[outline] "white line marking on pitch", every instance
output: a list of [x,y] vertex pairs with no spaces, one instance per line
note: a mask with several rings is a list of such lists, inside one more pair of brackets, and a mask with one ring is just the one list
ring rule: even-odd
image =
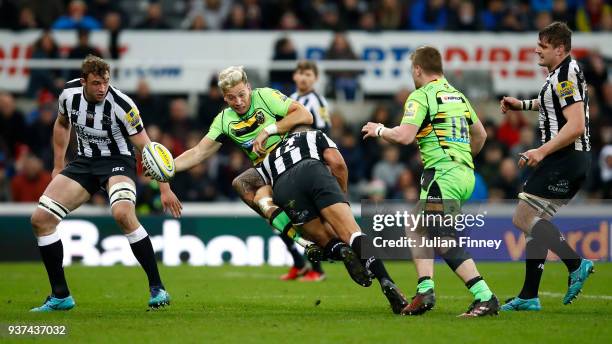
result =
[[[612,295],[596,295],[582,294],[582,292],[578,298],[596,299],[612,300]],[[545,292],[539,292],[540,295],[554,297],[563,297],[566,295],[561,293]]]

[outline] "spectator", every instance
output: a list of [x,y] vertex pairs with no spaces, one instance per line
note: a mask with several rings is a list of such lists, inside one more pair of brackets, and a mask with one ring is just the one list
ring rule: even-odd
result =
[[369,31],[375,31],[379,30],[379,28],[376,21],[376,17],[374,13],[372,12],[364,12],[361,16],[359,22],[359,28],[360,30]]
[[497,131],[497,139],[509,148],[512,148],[515,144],[519,143],[521,129],[527,126],[527,123],[524,117],[522,112],[518,111],[509,111],[505,116],[503,121],[499,127]]
[[149,82],[145,79],[140,79],[138,83],[136,93],[133,98],[134,101],[137,105],[146,127],[148,128],[149,124],[162,125],[168,120],[168,105],[163,96],[156,95],[151,93]]
[[338,143],[338,148],[344,159],[348,169],[349,173],[348,179],[349,185],[354,185],[360,182],[365,177],[364,170],[364,166],[363,153],[360,146],[358,144],[357,139],[353,133],[345,128]]
[[489,185],[493,188],[500,190],[503,194],[502,199],[515,199],[518,194],[520,185],[520,181],[518,177],[518,170],[516,162],[511,158],[506,158],[501,161],[499,168],[499,173],[492,181]]
[[612,198],[612,144],[608,144],[602,148],[599,158],[599,164],[602,183],[602,198],[607,199]]
[[468,31],[472,32],[480,29],[476,13],[475,4],[471,1],[466,1],[462,1],[455,7],[450,9],[449,18],[449,22],[448,29],[452,31]]
[[381,30],[397,30],[403,26],[403,20],[402,16],[405,11],[401,6],[399,0],[381,0],[377,12],[378,24]]
[[[36,68],[31,70],[30,78],[26,93],[31,98],[37,97],[39,92],[43,90],[49,91],[58,97],[63,88],[64,80],[61,76],[60,70],[43,68]],[[41,37],[37,39],[32,48],[32,59],[58,59],[60,58],[58,46],[52,36],[50,31],[46,30],[42,32]]]
[[246,15],[247,27],[254,29],[262,29],[262,14],[261,7],[258,0],[242,0],[243,4],[245,8]]
[[233,2],[229,0],[221,1],[223,0],[196,0],[188,13],[187,18],[192,18],[198,14],[202,15],[206,24],[207,24],[208,29],[215,30],[219,30],[223,28],[223,23],[225,22]]
[[[278,90],[287,95],[293,93],[294,86],[293,79],[293,71],[289,69],[287,70],[271,70],[270,72],[269,79],[271,87]],[[297,60],[297,53],[291,40],[287,37],[283,37],[276,41],[274,49],[273,60],[278,61],[288,60],[291,61]]]
[[364,1],[358,0],[341,0],[339,3],[339,17],[341,18],[340,25],[343,30],[354,30],[358,29],[359,25],[359,20],[362,14],[367,11],[367,5]]
[[490,0],[487,5],[487,9],[482,11],[480,16],[482,21],[483,29],[489,31],[500,31],[501,27],[502,20],[505,14],[506,9],[503,1],[499,0]]
[[198,121],[202,128],[209,128],[212,123],[216,114],[218,114],[225,106],[225,102],[222,94],[220,90],[217,85],[218,80],[216,76],[213,76],[209,82],[208,89],[207,93],[203,95],[199,98],[198,115]]
[[[78,37],[78,41],[77,46],[73,47],[70,51],[68,57],[70,59],[82,60],[90,54],[95,56],[102,57],[101,52],[96,48],[91,45],[89,40],[90,36],[90,31],[86,29],[79,29],[77,32]],[[68,80],[76,79],[81,77],[81,72],[80,68],[76,69],[72,69],[65,72],[65,79]]]
[[303,29],[297,16],[296,15],[293,11],[285,11],[282,15],[279,22],[279,30],[291,31],[292,30],[299,30]]
[[604,121],[608,123],[612,123],[612,83],[606,83],[602,85],[601,92],[602,93],[601,100],[601,105],[604,118]]
[[[357,77],[360,71],[352,69],[344,69],[342,70],[333,70],[328,72],[330,79],[330,83],[333,88],[333,93],[338,96],[347,100],[353,100],[356,98],[356,94],[359,88]],[[330,46],[326,52],[325,57],[326,60],[358,60],[357,56],[354,52],[345,33],[339,32],[335,34]]]
[[[22,0],[18,2],[23,6],[31,9],[40,28],[50,28],[56,19],[60,17],[65,11],[65,0]],[[4,3],[9,3],[12,1],[1,1]],[[0,19],[0,23],[5,22]],[[0,13],[4,12],[1,8]],[[17,18],[16,14],[13,18]]]
[[317,28],[317,29],[321,30],[325,30],[336,31],[341,29],[340,17],[339,16],[338,9],[336,5],[332,3],[327,3],[323,8],[321,14],[321,19]]
[[448,24],[448,14],[444,0],[416,0],[412,5],[410,9],[410,29],[420,31],[436,31],[445,29]]
[[169,113],[169,118],[163,126],[164,130],[163,131],[171,136],[173,140],[172,148],[173,146],[173,155],[176,156],[181,154],[185,149],[185,134],[193,130],[197,130],[199,129],[196,122],[191,118],[188,105],[185,99],[181,98],[175,98],[170,102]]
[[216,182],[208,176],[208,162],[198,164],[188,171],[177,174],[172,183],[172,187],[178,198],[185,202],[201,202],[214,201],[217,197]]
[[47,100],[42,102],[41,102],[36,120],[28,127],[27,132],[28,134],[26,140],[31,151],[37,156],[41,158],[46,169],[52,169],[53,165],[53,154],[52,137],[53,129],[57,113],[57,103],[52,100]]
[[604,0],[586,0],[580,2],[576,17],[576,25],[578,30],[583,32],[600,31],[603,29],[609,29],[609,25],[610,15],[612,15],[612,6]]
[[68,15],[63,15],[54,22],[52,26],[53,29],[78,29],[97,30],[101,28],[100,22],[91,16],[86,15],[87,7],[86,3],[81,0],[71,0],[68,6]]
[[589,93],[590,96],[594,95],[599,101],[603,100],[603,85],[608,81],[607,61],[598,50],[590,50],[587,55],[587,56],[580,60],[581,64],[583,67],[583,72],[588,85],[592,86],[595,91]]
[[149,2],[147,9],[147,14],[145,18],[139,23],[135,27],[136,29],[147,30],[161,30],[170,29],[170,26],[166,22],[163,16],[163,13],[161,3],[157,2]]
[[399,148],[393,145],[389,145],[385,147],[383,154],[383,159],[375,164],[373,169],[372,176],[373,179],[382,180],[385,184],[386,190],[386,194],[390,195],[398,181],[398,179],[401,174],[406,168],[399,160]]
[[13,202],[37,202],[51,180],[51,174],[43,169],[43,164],[42,160],[32,153],[26,153],[23,158],[22,167],[19,172],[11,181],[11,190]]
[[39,26],[37,21],[32,10],[28,7],[22,7],[19,11],[18,21],[16,29],[19,30],[30,30],[38,28]]
[[[5,166],[5,162],[1,156],[0,157],[0,202],[8,202],[11,200],[10,179],[7,174],[7,171]],[[0,155],[3,153],[0,150]]]
[[414,174],[408,169],[404,169],[399,175],[397,179],[397,182],[395,186],[391,191],[390,198],[396,199],[414,200],[418,199],[418,193],[414,199],[410,196],[405,194],[408,189],[416,187],[416,182]]
[[482,164],[476,165],[477,170],[482,176],[485,181],[488,185],[492,184],[495,180],[499,172],[499,167],[502,160],[504,156],[503,150],[501,144],[497,143],[491,143],[484,146],[484,151],[482,155],[484,155],[484,161]]
[[244,30],[248,29],[246,18],[246,12],[244,6],[240,3],[234,3],[231,7],[229,14],[224,23],[223,28],[227,30]]
[[220,168],[219,179],[219,183],[221,186],[221,191],[224,196],[232,200],[238,200],[238,195],[232,185],[233,180],[249,167],[249,164],[243,152],[237,149],[232,147],[226,161]]
[[128,19],[122,14],[119,6],[117,6],[116,1],[110,0],[90,0],[89,3],[88,14],[95,18],[98,22],[103,23],[106,19],[107,16],[111,13],[118,13],[124,19]]
[[26,139],[25,135],[26,131],[25,117],[21,111],[16,108],[15,104],[15,100],[10,93],[2,92],[0,94],[0,141],[3,141],[0,146],[6,146],[8,157],[12,158],[16,156],[18,146],[25,143]]
[[539,12],[536,17],[535,22],[535,29],[536,31],[540,31],[544,29],[544,28],[552,23],[552,17],[550,13],[551,12]]
[[555,21],[565,22],[570,28],[575,29],[576,25],[575,20],[576,15],[574,11],[570,10],[566,0],[554,0],[553,2],[552,9],[551,14],[552,12],[552,20]]
[[[104,28],[108,31],[110,36],[109,47],[109,54],[112,59],[119,59],[120,55],[119,38],[120,31],[123,29],[121,15],[119,12],[109,12],[104,19]],[[118,68],[112,69],[113,75],[116,75],[119,70]]]
[[182,25],[183,29],[191,30],[192,31],[196,31],[207,30],[208,26],[202,13],[195,13],[184,21]]

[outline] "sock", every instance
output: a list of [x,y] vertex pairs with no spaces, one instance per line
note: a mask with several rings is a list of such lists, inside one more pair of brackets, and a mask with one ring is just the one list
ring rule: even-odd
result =
[[40,253],[47,272],[52,291],[52,295],[57,298],[64,298],[70,295],[70,293],[65,278],[63,266],[63,245],[57,230],[53,233],[46,236],[42,236],[37,238]]
[[520,299],[529,299],[537,297],[546,257],[548,250],[540,241],[534,238],[529,238],[526,247],[525,274],[524,284],[521,291],[518,296]]
[[493,294],[486,283],[480,275],[466,282],[466,286],[473,295],[474,299],[478,299],[481,301],[486,301],[490,300]]
[[325,255],[330,259],[334,261],[341,261],[342,259],[341,252],[340,252],[342,248],[348,246],[347,244],[336,238],[332,238],[327,244],[324,248]]
[[321,274],[324,274],[324,272],[322,268],[321,262],[311,262],[312,268],[312,270]]
[[285,212],[280,208],[279,208],[271,215],[270,219],[270,223],[275,229],[281,233],[285,233],[291,226],[291,221]]
[[125,234],[130,244],[131,249],[134,255],[144,270],[147,275],[150,288],[151,287],[158,287],[164,289],[164,287],[159,274],[154,252],[150,238],[144,228],[141,226],[131,233]]
[[293,265],[297,268],[300,269],[304,268],[305,264],[305,261],[303,257],[297,249],[295,245],[294,246],[294,241],[285,234],[280,234],[280,237],[283,241],[287,247],[287,249],[291,255],[293,259],[294,263]]
[[417,292],[418,293],[424,293],[430,289],[433,289],[435,284],[434,283],[430,276],[424,276],[418,279]]
[[373,247],[368,247],[368,240],[366,235],[361,233],[356,236],[354,232],[351,237],[351,241],[350,245],[353,250],[361,259],[363,266],[368,270],[376,277],[379,282],[383,279],[387,279],[393,282],[386,269],[383,262],[379,259],[374,256],[365,257],[374,252]]
[[549,220],[541,219],[532,227],[532,237],[540,241],[546,247],[552,251],[562,259],[569,272],[572,272],[579,268],[581,261],[580,257],[567,243],[565,239],[558,229]]

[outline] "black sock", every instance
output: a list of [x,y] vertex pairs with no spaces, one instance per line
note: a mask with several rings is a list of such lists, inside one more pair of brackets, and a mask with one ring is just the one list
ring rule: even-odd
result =
[[548,249],[538,239],[532,238],[526,244],[525,276],[524,283],[521,291],[518,296],[520,299],[528,299],[538,297],[538,292]]
[[330,259],[334,261],[340,261],[342,260],[341,249],[343,247],[347,247],[348,245],[335,237],[328,242],[324,248],[325,255]]
[[[352,240],[351,247],[357,255],[358,254],[361,259],[363,265],[380,281],[383,279],[388,279],[393,282],[386,269],[382,260],[377,258],[373,255],[369,256],[371,254],[374,252],[373,247],[367,245],[370,243],[366,235],[359,235]],[[366,256],[370,257],[365,258]]]
[[324,274],[324,271],[323,271],[321,262],[311,262],[312,270],[321,274]]
[[569,272],[573,272],[580,266],[581,258],[567,243],[565,239],[558,229],[549,220],[541,219],[532,227],[532,237],[536,239],[553,252],[564,262]]
[[144,270],[147,275],[150,287],[157,287],[164,288],[163,284],[160,277],[154,252],[151,241],[148,235],[140,240],[129,245],[130,246],[134,255]]
[[301,269],[305,266],[305,261],[303,257],[297,249],[294,243],[293,239],[289,238],[286,234],[280,234],[280,236],[283,241],[287,247],[287,249],[293,258],[294,264],[293,264],[296,268]]
[[51,244],[43,246],[39,246],[40,253],[48,275],[52,290],[52,295],[57,298],[64,298],[70,295],[70,293],[65,278],[63,266],[63,245],[61,239]]

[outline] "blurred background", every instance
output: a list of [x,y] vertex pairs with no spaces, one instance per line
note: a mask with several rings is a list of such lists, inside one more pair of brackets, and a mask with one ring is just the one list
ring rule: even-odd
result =
[[[534,50],[537,40],[537,31],[555,20],[566,21],[573,30],[573,54],[582,66],[589,86],[590,123],[593,143],[591,172],[577,202],[589,203],[612,197],[612,83],[609,77],[612,65],[612,7],[609,0],[517,0],[513,1],[411,0],[316,0],[312,1],[270,0],[127,0],[123,1],[103,0],[0,0],[0,202],[36,202],[49,182],[52,165],[51,131],[57,114],[57,98],[65,82],[79,76],[80,61],[89,53],[108,59],[113,69],[111,83],[131,96],[139,108],[150,138],[167,146],[175,156],[195,145],[205,134],[215,115],[225,106],[216,84],[215,73],[230,65],[245,65],[253,87],[274,87],[289,95],[294,91],[292,72],[298,59],[313,59],[319,62],[320,74],[316,89],[330,101],[331,135],[348,164],[351,200],[393,198],[417,200],[422,167],[416,145],[397,147],[375,140],[362,141],[359,129],[368,120],[392,126],[399,124],[405,100],[415,88],[410,78],[409,53],[421,44],[435,45],[442,51],[447,79],[468,96],[489,133],[484,149],[476,159],[477,185],[473,199],[492,203],[515,198],[528,172],[517,168],[518,153],[538,145],[537,112],[516,112],[501,116],[498,100],[504,95],[534,99],[548,73],[536,65]],[[230,183],[250,164],[237,148],[226,144],[219,154],[190,171],[178,174],[171,185],[182,202],[240,202]],[[138,187],[138,212],[143,215],[161,213],[157,183],[141,176]],[[96,194],[90,202],[94,206],[107,207],[106,194]],[[70,146],[68,157],[75,155]]]

